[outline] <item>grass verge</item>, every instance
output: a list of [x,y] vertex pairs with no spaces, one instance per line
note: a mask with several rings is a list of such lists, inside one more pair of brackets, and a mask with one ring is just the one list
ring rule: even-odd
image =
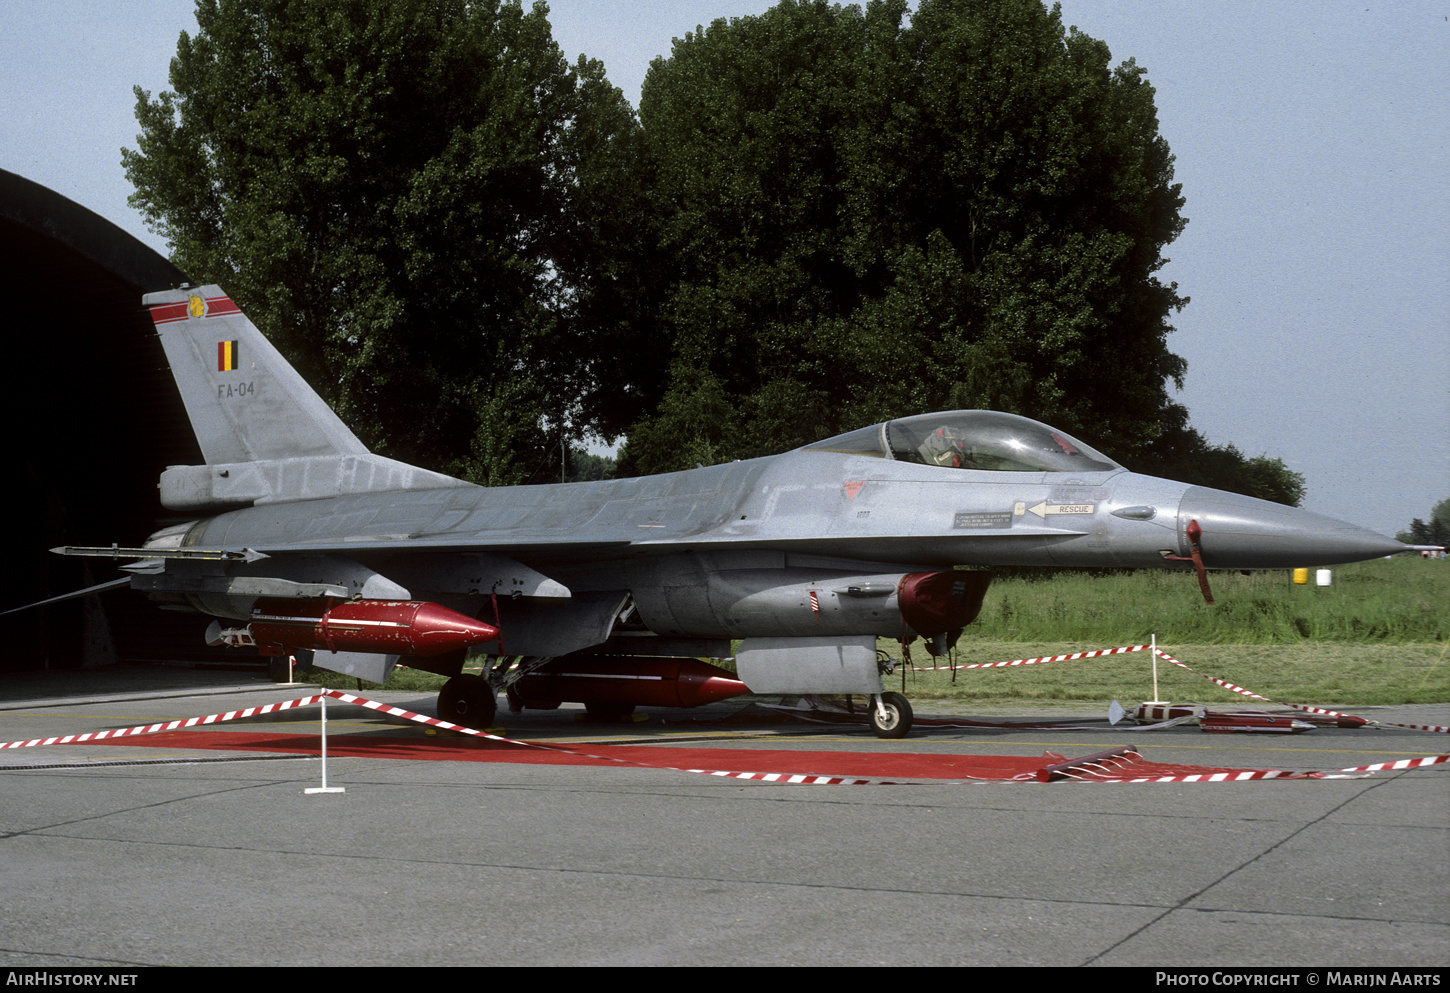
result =
[[[1259,703],[1214,684],[1204,677],[1216,677],[1270,698],[1274,702],[1319,705],[1438,703],[1450,700],[1450,662],[1445,644],[1375,645],[1336,643],[1308,643],[1289,645],[1164,644],[1160,639],[1159,648],[1191,668],[1191,672],[1160,659],[1157,666],[1159,699],[1201,703]],[[1153,698],[1153,656],[1145,652],[1033,665],[957,671],[955,680],[946,672],[910,673],[906,689],[913,698],[960,701],[963,705],[1037,701],[1121,701],[1125,706]],[[1048,657],[1128,644],[1000,641],[963,638],[957,649],[957,664],[1000,662],[1023,658]],[[916,665],[929,665],[923,652],[912,653]],[[900,688],[900,676],[888,678],[888,689]]]

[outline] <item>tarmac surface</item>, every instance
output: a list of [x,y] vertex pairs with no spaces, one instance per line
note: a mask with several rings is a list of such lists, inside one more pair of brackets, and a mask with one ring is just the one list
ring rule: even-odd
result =
[[[0,965],[74,969],[174,965],[972,965],[1135,966],[1178,971],[1239,966],[1440,969],[1450,965],[1450,765],[1353,778],[1154,783],[969,781],[959,770],[1015,758],[1031,767],[1047,752],[1076,757],[1130,744],[1153,762],[1245,769],[1334,770],[1446,753],[1446,735],[1406,730],[1320,728],[1301,734],[1206,734],[1191,725],[1153,731],[1117,726],[1080,709],[1081,729],[921,728],[902,741],[879,741],[863,725],[811,725],[731,701],[695,711],[648,711],[642,723],[590,724],[577,709],[499,715],[500,734],[593,754],[642,756],[650,762],[763,772],[829,772],[901,779],[900,768],[957,770],[953,782],[824,786],[722,778],[479,743],[333,701],[328,706],[329,794],[303,793],[321,782],[317,746],[318,706],[190,731],[0,751]],[[151,668],[0,675],[0,743],[203,716],[312,694],[314,687],[278,686],[244,673]],[[1450,725],[1450,706],[1343,709],[1382,721]],[[377,690],[367,697],[432,716],[432,696]]]

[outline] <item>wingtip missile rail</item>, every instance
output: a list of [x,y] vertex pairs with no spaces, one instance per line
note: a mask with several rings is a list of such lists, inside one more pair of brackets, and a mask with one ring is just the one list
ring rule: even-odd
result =
[[65,556],[100,557],[114,559],[128,558],[135,559],[157,559],[253,562],[268,558],[266,554],[250,548],[233,549],[179,548],[147,547],[143,548],[123,547],[113,544],[109,546],[59,546],[48,550],[54,554]]

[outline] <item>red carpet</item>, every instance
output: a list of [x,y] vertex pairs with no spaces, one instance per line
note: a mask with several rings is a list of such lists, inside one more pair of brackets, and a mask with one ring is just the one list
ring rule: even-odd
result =
[[[801,776],[928,780],[1009,780],[1034,777],[1043,767],[1064,761],[1063,756],[1047,753],[1040,756],[995,756],[928,753],[874,753],[590,744],[575,746],[581,755],[562,750],[467,738],[346,736],[329,739],[328,756],[433,761],[468,761],[581,766],[605,766],[623,763],[651,767]],[[247,733],[210,730],[180,730],[140,736],[92,741],[85,744],[119,745],[320,755],[320,743],[316,734]],[[1191,766],[1150,762],[1135,753],[1103,764],[1079,762],[1069,777],[1107,782],[1147,777],[1202,780],[1214,775],[1239,779],[1278,778],[1319,778],[1322,773]]]
[[[656,767],[866,777],[1010,779],[1019,774],[1031,773],[1044,764],[1042,757],[981,756],[952,754],[732,749],[592,744],[574,747],[588,755],[475,739],[365,736],[329,737],[328,757],[384,758],[423,761],[469,761],[564,765],[616,765],[615,759]],[[318,735],[234,732],[211,730],[181,730],[119,739],[106,739],[89,744],[287,753],[306,755],[321,754]]]

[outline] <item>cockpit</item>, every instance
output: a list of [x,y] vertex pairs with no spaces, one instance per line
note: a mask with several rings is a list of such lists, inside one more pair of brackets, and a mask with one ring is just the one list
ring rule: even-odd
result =
[[1101,472],[1122,469],[1118,464],[1085,444],[1052,427],[1021,416],[994,411],[972,410],[919,415],[895,420],[854,431],[805,446],[803,450],[830,451],[967,470],[1042,472]]

